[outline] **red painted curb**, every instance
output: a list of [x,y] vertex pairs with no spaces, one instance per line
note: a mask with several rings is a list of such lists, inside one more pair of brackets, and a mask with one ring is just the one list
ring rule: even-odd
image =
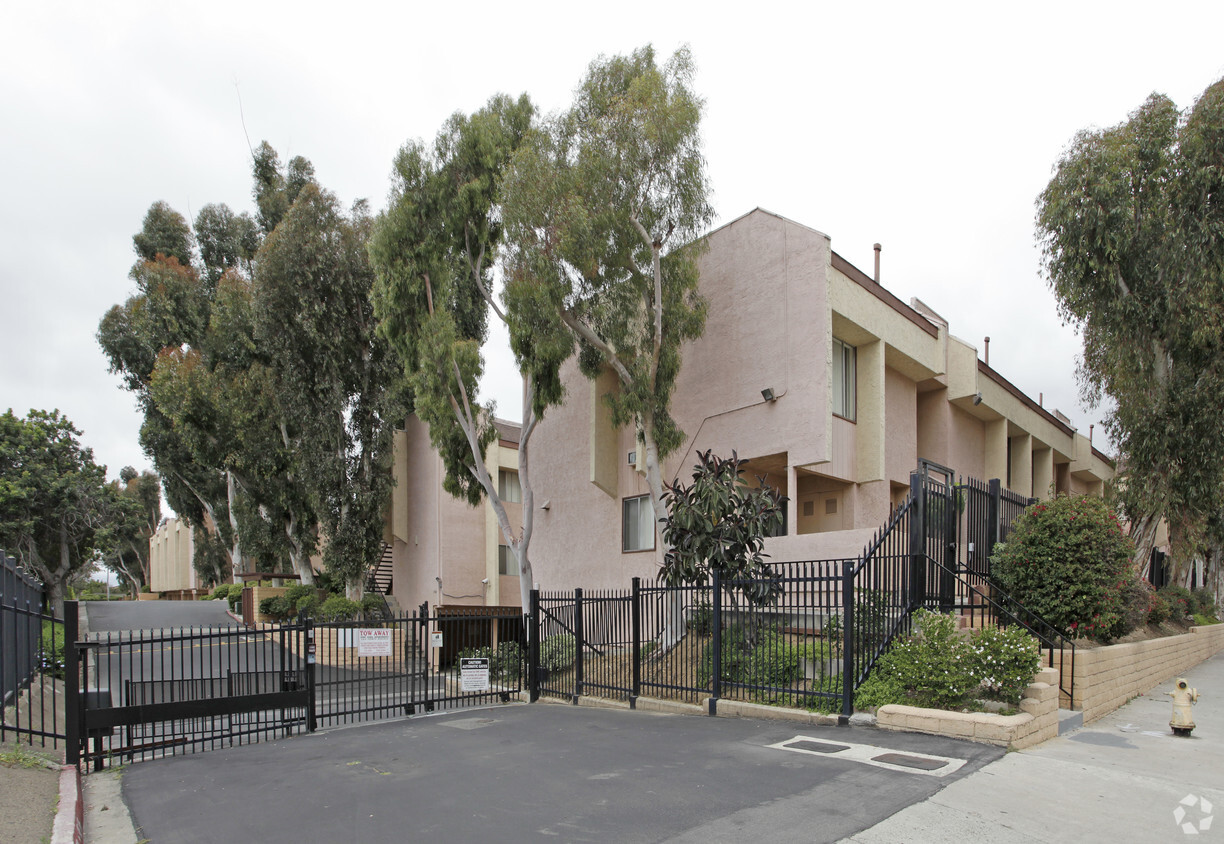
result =
[[81,773],[75,765],[65,765],[61,768],[59,789],[60,799],[52,831],[51,844],[84,844],[84,805],[81,789]]

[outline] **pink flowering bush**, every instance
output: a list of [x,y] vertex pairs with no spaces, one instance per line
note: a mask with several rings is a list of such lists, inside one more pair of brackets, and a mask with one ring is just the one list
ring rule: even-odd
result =
[[1137,576],[1130,563],[1132,544],[1109,505],[1098,497],[1061,495],[1052,500],[1032,505],[1017,519],[1006,543],[998,544],[992,557],[992,574],[1006,594],[1070,636],[1109,641],[1127,633],[1134,623],[1127,612],[1128,591]]

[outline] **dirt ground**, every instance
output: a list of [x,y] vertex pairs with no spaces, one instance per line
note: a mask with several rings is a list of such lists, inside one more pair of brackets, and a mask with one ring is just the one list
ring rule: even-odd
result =
[[1106,643],[1099,642],[1089,639],[1076,639],[1075,647],[1088,649],[1110,645],[1137,642],[1185,634],[1189,632],[1190,624],[1170,620],[1159,624],[1149,624],[1137,628],[1124,636]]
[[27,745],[16,746],[12,741],[0,744],[0,844],[30,844],[36,842],[49,841],[58,802],[58,765],[47,767],[44,763],[43,750],[37,745],[32,749]]
[[[58,749],[53,748],[49,739],[44,746],[38,737],[32,745],[24,741],[19,743],[10,732],[0,747],[0,844],[29,844],[33,842],[49,841],[58,803],[59,772],[64,756],[64,743],[60,741]],[[9,706],[3,713],[6,724],[39,727],[43,725],[49,730],[64,723],[62,682],[41,678],[21,695],[20,712]]]

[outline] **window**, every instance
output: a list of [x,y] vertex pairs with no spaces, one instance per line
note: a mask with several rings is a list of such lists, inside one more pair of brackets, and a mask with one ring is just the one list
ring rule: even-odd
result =
[[499,575],[519,576],[519,572],[517,559],[511,549],[506,545],[498,545]]
[[501,469],[499,473],[498,484],[498,495],[503,503],[521,503],[521,488],[517,471]]
[[856,401],[855,387],[856,381],[856,348],[846,344],[839,340],[833,339],[833,413],[851,421],[855,421]]
[[623,533],[622,550],[625,552],[653,550],[655,546],[655,523],[654,514],[649,495],[623,499]]

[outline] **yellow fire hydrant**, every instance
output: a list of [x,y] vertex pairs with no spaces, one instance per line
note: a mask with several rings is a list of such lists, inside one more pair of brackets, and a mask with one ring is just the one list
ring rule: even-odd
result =
[[1175,691],[1168,693],[1173,699],[1173,709],[1170,725],[1175,735],[1180,736],[1190,736],[1191,732],[1195,726],[1191,712],[1192,705],[1197,701],[1199,694],[1197,690],[1189,687],[1185,679],[1179,678],[1176,682],[1176,687]]

